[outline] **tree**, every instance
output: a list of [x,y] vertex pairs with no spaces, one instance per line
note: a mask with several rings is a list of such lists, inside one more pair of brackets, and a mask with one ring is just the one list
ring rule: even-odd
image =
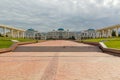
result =
[[120,32],[118,32],[118,36],[120,37]]
[[2,34],[0,32],[0,37],[2,37]]
[[71,40],[75,40],[75,37],[73,36],[69,38]]
[[75,40],[75,38],[76,37],[72,36],[72,40]]
[[5,35],[5,37],[8,37],[8,35]]
[[116,33],[113,29],[112,34],[112,36],[115,37],[116,35]]

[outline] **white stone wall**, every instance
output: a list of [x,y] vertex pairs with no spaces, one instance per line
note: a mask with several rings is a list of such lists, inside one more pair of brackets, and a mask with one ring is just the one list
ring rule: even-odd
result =
[[66,31],[50,31],[52,32],[48,32],[47,35],[48,40],[49,38],[58,39],[60,38],[60,35],[63,39],[67,39],[73,36],[75,36],[75,33],[74,32]]

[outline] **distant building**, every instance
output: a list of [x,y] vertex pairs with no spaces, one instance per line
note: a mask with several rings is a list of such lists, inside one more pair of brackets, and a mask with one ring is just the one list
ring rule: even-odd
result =
[[35,34],[35,39],[40,40],[46,40],[46,33],[39,33],[39,32]]
[[46,40],[47,38],[46,37],[46,33],[41,33],[41,40]]
[[76,32],[72,32],[68,30],[64,30],[63,28],[60,28],[56,30],[51,31],[47,33],[41,33],[31,28],[25,31],[25,37],[28,38],[39,40],[47,40],[45,39],[51,40],[49,39],[57,40],[61,40],[65,39],[63,40],[72,39],[70,40],[80,39],[80,35]]
[[35,32],[35,39],[37,40],[41,40],[41,33],[37,32],[36,34]]
[[75,32],[70,32],[69,30],[65,30],[62,28],[57,29],[59,30],[54,30],[50,32],[47,33],[46,38],[49,39],[69,39],[72,38],[70,39],[75,38],[76,34]]
[[46,38],[46,34],[45,33],[41,33],[31,28],[25,31],[25,37],[27,38],[39,40],[45,40]]
[[35,38],[37,31],[35,31],[35,30],[31,28],[25,31],[25,37],[28,38],[35,39]]
[[95,38],[96,34],[94,29],[87,29],[89,30],[82,31],[81,34],[81,38]]

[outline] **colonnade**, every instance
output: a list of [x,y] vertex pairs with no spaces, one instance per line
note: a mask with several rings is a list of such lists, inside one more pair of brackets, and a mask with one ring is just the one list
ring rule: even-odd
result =
[[120,24],[119,24],[117,25],[116,25],[104,28],[97,30],[96,31],[96,36],[97,38],[108,37],[112,37],[112,32],[114,31],[115,32],[115,36],[118,37],[119,36],[119,32]]
[[1,34],[4,36],[8,35],[9,37],[18,38],[24,38],[25,36],[24,37],[25,33],[25,30],[12,27],[4,25],[0,25],[0,27],[2,30]]
[[81,33],[81,37],[86,38],[102,38],[106,37],[107,38],[112,37],[112,32],[114,31],[115,32],[115,36],[118,37],[119,35],[120,24],[112,26],[111,26],[100,29],[92,31],[86,30]]

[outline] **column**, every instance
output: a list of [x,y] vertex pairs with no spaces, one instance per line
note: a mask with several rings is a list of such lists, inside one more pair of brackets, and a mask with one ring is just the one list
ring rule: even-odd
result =
[[99,35],[99,37],[100,39],[102,34],[100,30]]
[[96,38],[96,33],[95,32],[92,34],[93,38]]
[[84,38],[85,35],[83,31],[82,36],[84,40]]
[[17,38],[21,37],[20,36],[19,32],[20,33],[21,32],[17,31]]
[[100,32],[98,32],[98,38],[100,38]]
[[13,36],[13,29],[10,30],[11,36],[12,38]]
[[92,32],[92,38],[95,38],[95,33]]
[[96,38],[99,38],[99,33],[97,32],[99,31],[95,32],[96,36]]
[[86,33],[84,33],[84,38],[86,38]]
[[67,30],[67,36],[69,39],[69,30]]
[[104,37],[104,30],[102,30],[102,37]]
[[54,32],[54,38],[55,40],[56,33],[54,30],[53,34]]
[[106,32],[106,37],[109,38],[109,29],[107,29]]
[[110,29],[109,32],[110,37],[112,37],[112,29]]
[[33,36],[32,33],[30,38],[35,39],[35,35],[38,33],[34,32],[33,31]]
[[22,32],[22,38],[26,37],[25,36],[25,32]]
[[99,32],[99,37],[102,38],[102,31]]
[[115,31],[116,31],[116,37],[118,37],[119,36],[118,29],[117,27]]
[[16,38],[16,31],[14,29],[13,34],[14,34],[13,37]]
[[4,27],[3,30],[3,34],[6,38],[6,27]]
[[99,36],[100,34],[97,30],[96,34],[96,38],[97,38],[101,37]]
[[108,37],[107,34],[107,30],[105,30],[104,35],[104,37]]
[[95,32],[95,38],[98,38],[99,37],[98,34],[99,36],[98,32]]

